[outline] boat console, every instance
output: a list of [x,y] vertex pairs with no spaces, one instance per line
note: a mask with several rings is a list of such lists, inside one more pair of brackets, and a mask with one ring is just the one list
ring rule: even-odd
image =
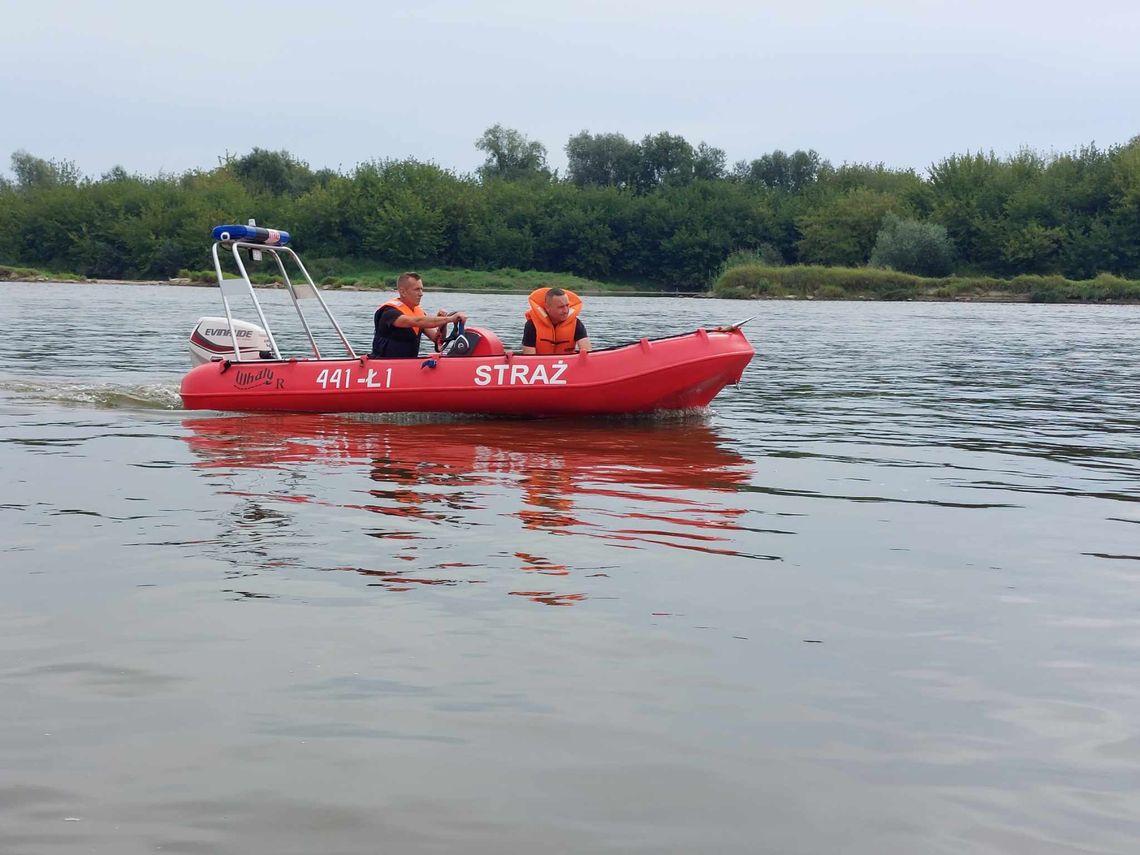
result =
[[461,324],[457,324],[451,335],[445,338],[440,347],[440,357],[447,358],[485,356],[499,356],[504,355],[505,351],[500,339],[493,331],[479,327],[465,327]]

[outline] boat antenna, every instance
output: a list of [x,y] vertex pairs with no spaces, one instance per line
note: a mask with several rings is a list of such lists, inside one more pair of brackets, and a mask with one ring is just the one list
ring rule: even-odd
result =
[[730,325],[719,326],[715,328],[715,331],[722,332],[731,332],[737,330],[758,316],[754,315]]

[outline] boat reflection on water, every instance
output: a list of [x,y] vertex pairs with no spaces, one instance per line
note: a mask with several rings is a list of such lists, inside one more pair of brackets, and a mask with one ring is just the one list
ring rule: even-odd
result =
[[[257,494],[259,501],[314,502],[364,510],[389,518],[389,523],[364,533],[386,542],[401,562],[422,562],[426,557],[417,542],[451,540],[480,526],[494,526],[494,540],[519,570],[538,578],[607,576],[598,565],[570,567],[567,555],[582,553],[566,544],[553,544],[549,537],[583,536],[625,549],[672,549],[733,556],[743,510],[734,501],[753,473],[751,462],[725,447],[715,430],[697,420],[592,422],[491,420],[444,422],[375,421],[341,416],[289,415],[200,418],[183,420],[199,467],[212,471],[256,469],[290,472],[288,493]],[[392,590],[408,590],[421,584],[459,584],[454,576],[484,563],[447,562],[430,566],[439,576],[401,569],[349,568]],[[296,473],[315,469],[331,474],[360,469],[371,483],[350,486],[353,498],[366,494],[365,502],[351,501],[319,476],[296,481]],[[550,605],[568,605],[586,598],[585,592],[560,593],[544,589],[507,592]],[[434,535],[432,526],[452,527],[451,533]],[[503,517],[517,519],[516,525],[504,524]]]

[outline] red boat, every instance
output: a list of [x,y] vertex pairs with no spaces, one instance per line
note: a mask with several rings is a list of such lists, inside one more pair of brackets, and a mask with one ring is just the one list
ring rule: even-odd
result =
[[[230,235],[242,227],[226,226],[216,228],[213,255],[226,313],[224,318],[201,318],[191,338],[191,355],[197,365],[182,379],[181,396],[186,409],[331,413],[435,412],[521,416],[583,416],[644,413],[705,407],[728,384],[737,383],[755,352],[737,325],[562,356],[508,354],[493,331],[469,327],[456,333],[441,354],[419,359],[377,359],[356,355],[296,254],[286,246],[288,233],[268,231],[279,241],[272,246],[252,238],[237,240]],[[311,356],[287,358],[280,353],[249,280],[240,251],[268,253],[275,258],[311,346]],[[347,355],[331,359],[322,357],[302,306],[307,299],[316,301],[343,344]],[[229,299],[247,294],[264,326],[233,320]],[[224,277],[218,254],[219,245],[230,248],[242,278]],[[292,259],[306,281],[293,283],[281,258]]]

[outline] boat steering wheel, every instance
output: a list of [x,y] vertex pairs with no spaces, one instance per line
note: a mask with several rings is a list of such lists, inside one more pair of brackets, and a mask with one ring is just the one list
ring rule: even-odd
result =
[[445,346],[458,339],[464,332],[465,326],[463,321],[456,321],[450,333],[445,337],[441,338],[438,344],[439,353],[443,351]]

